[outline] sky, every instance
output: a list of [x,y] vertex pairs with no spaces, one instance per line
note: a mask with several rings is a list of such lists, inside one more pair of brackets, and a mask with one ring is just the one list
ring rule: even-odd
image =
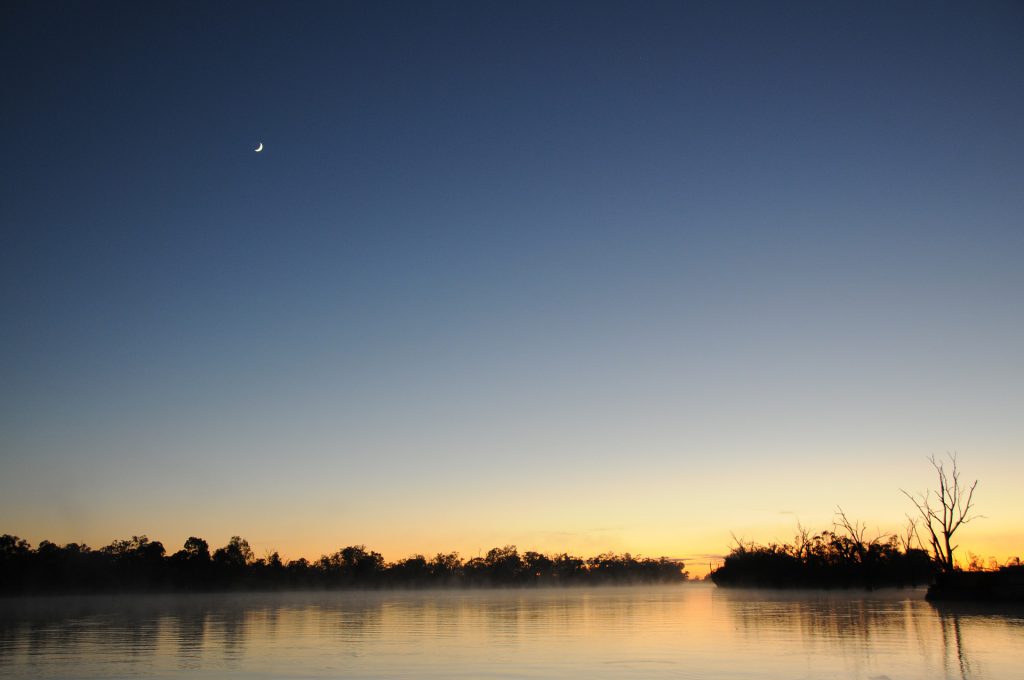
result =
[[928,456],[957,452],[965,479],[978,479],[977,520],[961,529],[961,548],[1001,560],[1024,553],[1024,352],[1024,8],[1018,3],[198,2],[15,2],[0,6],[0,442],[0,533],[96,546],[143,533],[175,550],[192,534],[222,546],[232,534],[293,559],[363,543],[390,559],[457,550],[466,558],[495,546],[585,554],[613,551],[688,558],[696,571],[738,539],[789,540],[797,524],[828,529],[837,506],[879,531],[898,530],[913,507],[902,493],[936,486]]

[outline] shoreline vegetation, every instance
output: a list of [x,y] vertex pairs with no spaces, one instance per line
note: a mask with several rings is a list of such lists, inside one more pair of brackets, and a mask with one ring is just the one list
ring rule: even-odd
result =
[[787,588],[863,588],[869,590],[884,587],[912,587],[931,584],[938,573],[938,566],[927,551],[900,544],[900,539],[894,535],[865,540],[862,532],[854,531],[850,536],[831,531],[823,531],[812,536],[800,526],[794,543],[760,545],[736,540],[737,544],[726,557],[722,566],[710,572],[709,577],[718,587]]
[[395,562],[385,562],[381,555],[361,545],[347,547],[313,561],[302,558],[286,562],[275,552],[256,559],[247,541],[237,536],[211,553],[207,541],[191,536],[181,550],[169,555],[161,542],[149,540],[145,535],[119,540],[97,550],[74,542],[62,546],[43,540],[34,550],[28,542],[10,534],[0,535],[0,595],[81,594],[131,592],[188,592],[458,587],[513,587],[682,583],[689,579],[682,560],[607,553],[587,558],[564,554],[548,555],[530,551],[520,554],[514,545],[493,548],[483,556],[464,560],[456,553],[439,553],[430,559],[418,554]]
[[973,513],[974,495],[978,482],[962,481],[956,453],[950,453],[947,460],[929,459],[936,474],[937,489],[915,494],[900,490],[914,504],[917,514],[909,517],[903,535],[881,533],[869,540],[865,523],[850,520],[841,508],[837,508],[832,529],[811,535],[800,523],[793,543],[763,545],[734,538],[736,545],[726,557],[722,566],[710,572],[709,577],[717,586],[765,588],[864,588],[929,586],[926,597],[930,601],[956,600],[1024,602],[1024,566],[1016,556],[1000,567],[994,560],[987,570],[973,554],[965,572],[953,557],[957,546],[953,538],[961,526],[982,516]]
[[1024,564],[1010,564],[993,570],[975,571],[957,571],[938,574],[934,583],[929,587],[926,597],[929,601],[948,602],[1024,603]]
[[956,566],[948,570],[925,549],[910,547],[901,536],[891,535],[865,540],[862,533],[852,532],[846,535],[832,531],[823,531],[812,536],[800,526],[794,543],[772,543],[765,545],[738,540],[721,567],[711,571],[707,577],[717,586],[727,588],[798,589],[804,588],[873,590],[877,588],[929,586],[925,599],[935,601],[1024,602],[1024,566],[1018,558],[1010,558],[1004,566],[993,563],[986,567],[973,555],[966,570]]
[[[520,555],[515,545],[493,548],[484,555],[464,560],[456,553],[439,553],[429,559],[420,554],[391,563],[363,545],[349,546],[311,562],[304,558],[284,562],[276,551],[256,559],[247,541],[237,536],[211,553],[207,541],[191,536],[177,553],[168,554],[163,544],[144,535],[116,541],[98,550],[73,542],[63,546],[44,540],[34,550],[27,541],[6,533],[0,537],[0,595],[121,592],[197,592],[247,590],[301,590],[363,588],[496,587],[651,584],[682,583],[690,579],[681,560],[606,553],[586,559],[565,553],[550,555],[529,551]],[[876,588],[929,586],[927,600],[1024,601],[1024,566],[1017,557],[986,570],[973,554],[967,572],[954,560],[954,535],[962,525],[981,516],[971,513],[977,481],[962,484],[956,454],[949,454],[949,464],[931,457],[939,488],[914,495],[904,491],[919,513],[909,517],[903,534],[879,534],[869,539],[865,523],[850,520],[841,507],[836,510],[832,529],[813,534],[798,523],[794,542],[761,544],[739,540],[721,565],[707,576],[718,587],[774,588]]]

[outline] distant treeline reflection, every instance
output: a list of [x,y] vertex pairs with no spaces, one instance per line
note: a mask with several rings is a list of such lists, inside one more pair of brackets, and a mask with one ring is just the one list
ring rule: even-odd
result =
[[74,542],[62,546],[45,540],[35,548],[20,538],[7,534],[0,536],[0,594],[119,592],[124,591],[190,591],[413,587],[472,587],[653,583],[683,582],[688,576],[681,561],[667,558],[654,559],[608,553],[585,559],[567,554],[549,555],[533,552],[519,553],[515,545],[492,549],[484,556],[464,560],[456,553],[438,554],[429,559],[419,554],[390,564],[381,555],[361,545],[349,546],[311,562],[304,558],[284,562],[276,552],[256,559],[247,541],[237,536],[211,553],[207,541],[191,536],[180,550],[169,555],[161,542],[149,540],[145,535],[117,541],[97,550]]

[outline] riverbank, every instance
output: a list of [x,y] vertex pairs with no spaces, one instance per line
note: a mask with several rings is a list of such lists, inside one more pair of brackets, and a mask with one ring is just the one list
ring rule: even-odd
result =
[[927,591],[926,598],[931,601],[1019,602],[1024,602],[1024,565],[1023,566],[1001,567],[998,571],[958,572],[939,574]]

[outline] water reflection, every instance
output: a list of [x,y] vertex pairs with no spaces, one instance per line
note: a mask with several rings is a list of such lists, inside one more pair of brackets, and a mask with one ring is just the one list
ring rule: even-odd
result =
[[978,636],[989,637],[998,635],[999,631],[1009,626],[1024,633],[1024,607],[1017,605],[1002,605],[987,603],[931,603],[940,620],[944,656],[943,661],[947,677],[957,677],[965,680],[976,675],[972,658],[977,655],[970,650]]
[[715,600],[728,608],[743,635],[754,636],[770,631],[805,640],[829,644],[856,645],[868,649],[880,639],[892,636],[904,637],[915,633],[914,629],[922,610],[927,611],[928,605],[920,596],[896,591],[889,597],[854,595],[845,592],[836,594],[819,591],[795,592],[780,592],[721,590],[714,593]]
[[915,591],[870,594],[776,593],[719,590],[701,585],[596,589],[356,593],[245,594],[208,596],[10,600],[0,602],[0,677],[107,678],[111,677],[268,678],[311,677],[439,678],[458,677],[613,678],[725,677],[802,678],[952,678],[982,680],[1012,676],[1024,661],[1019,643],[1024,627],[1022,612],[932,607]]
[[944,658],[944,665],[948,676],[950,669],[950,657],[954,657],[961,678],[970,678],[970,663],[964,650],[960,619],[958,615],[954,614],[949,616],[941,615],[943,644],[945,653]]
[[[861,674],[873,668],[899,668],[910,672],[910,660],[935,671],[933,677],[962,678],[1004,677],[997,669],[1010,667],[1006,658],[1017,655],[1014,637],[1024,633],[1024,621],[1021,609],[1006,608],[1002,610],[937,607],[923,600],[921,592],[893,590],[865,595],[860,593],[733,591],[716,591],[713,599],[735,621],[737,634],[747,642],[799,645],[805,654],[842,657]],[[984,650],[975,654],[970,648],[974,643]]]

